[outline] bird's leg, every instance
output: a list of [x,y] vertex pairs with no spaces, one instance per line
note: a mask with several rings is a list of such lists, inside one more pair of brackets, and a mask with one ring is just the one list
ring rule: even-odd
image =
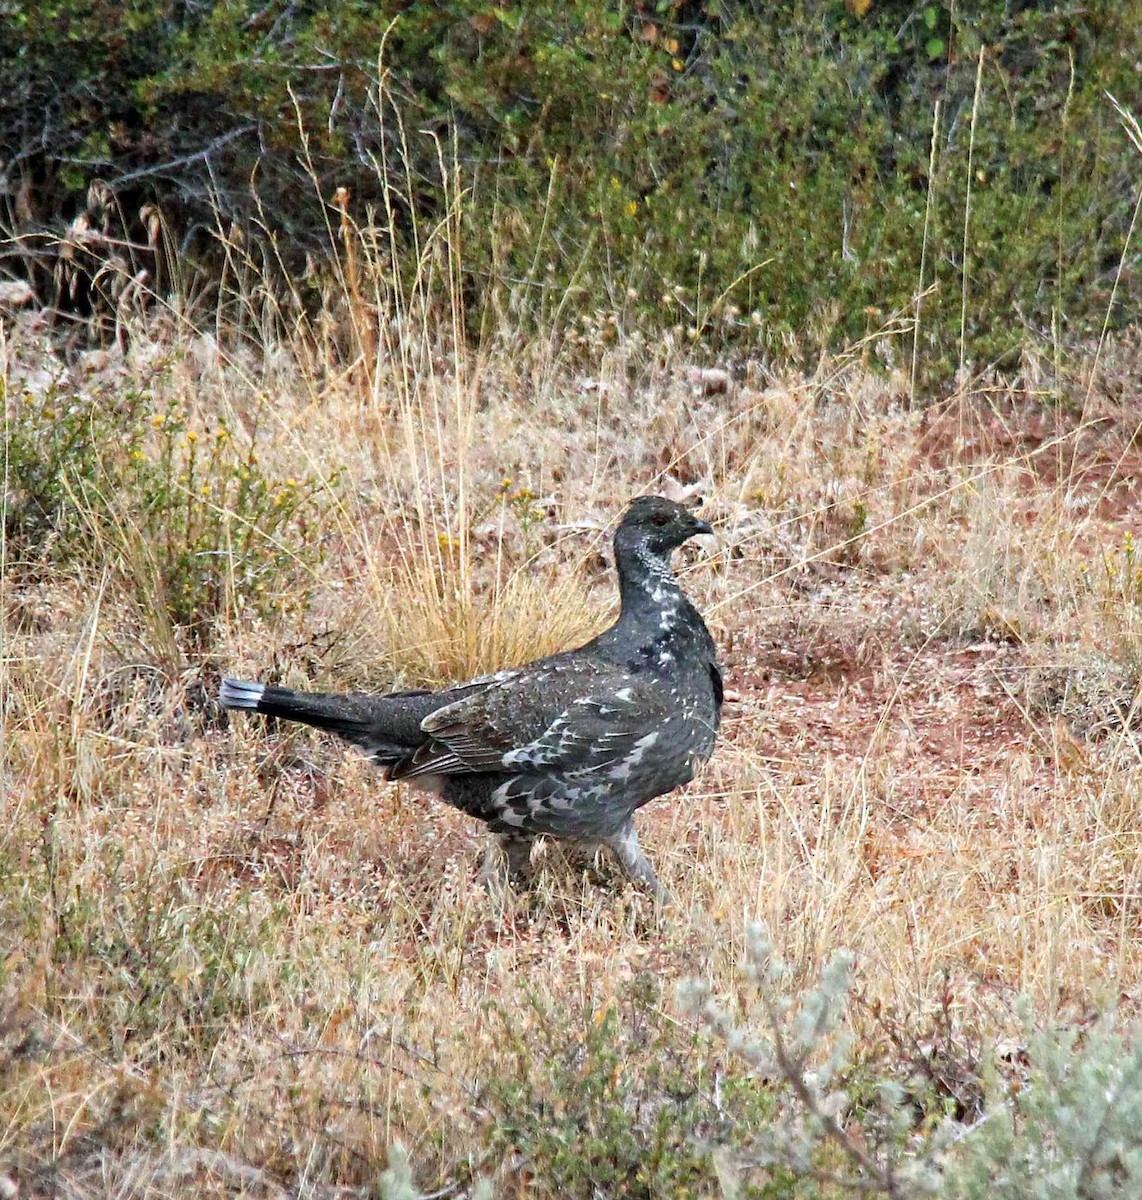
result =
[[530,836],[513,833],[498,834],[497,840],[499,847],[506,860],[507,872],[511,878],[525,877],[531,874],[531,866],[530,857],[534,839]]
[[502,887],[512,881],[524,881],[531,876],[530,856],[534,838],[517,832],[497,834],[495,846],[490,847],[484,863],[485,879],[490,888]]
[[628,820],[618,832],[601,840],[616,856],[630,879],[647,887],[658,902],[669,903],[671,896],[667,889],[660,883],[652,866],[642,849],[632,820]]

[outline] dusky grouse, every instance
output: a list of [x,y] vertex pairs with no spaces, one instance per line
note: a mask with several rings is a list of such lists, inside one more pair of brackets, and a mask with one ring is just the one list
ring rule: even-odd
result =
[[622,608],[615,624],[583,646],[435,692],[409,691],[384,695],[307,693],[265,684],[222,679],[220,702],[227,709],[248,709],[330,730],[365,750],[394,780],[409,779],[435,792],[449,804],[483,821],[498,837],[509,876],[526,872],[535,836],[594,840],[611,848],[632,880],[641,882],[663,899],[666,894],[641,848],[632,817],[643,804],[690,781],[697,766],[712,755],[724,690],[713,641],[701,616],[678,585],[671,568],[672,551],[694,535],[712,532],[710,526],[677,504],[657,496],[643,496],[630,505],[613,537]]

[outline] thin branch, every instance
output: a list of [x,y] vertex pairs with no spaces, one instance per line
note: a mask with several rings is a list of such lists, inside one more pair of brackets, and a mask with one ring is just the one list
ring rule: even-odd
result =
[[113,182],[115,188],[139,179],[150,178],[166,174],[181,167],[189,165],[201,159],[206,159],[225,145],[258,129],[257,124],[249,124],[223,134],[195,152],[165,163],[143,168],[118,176]]

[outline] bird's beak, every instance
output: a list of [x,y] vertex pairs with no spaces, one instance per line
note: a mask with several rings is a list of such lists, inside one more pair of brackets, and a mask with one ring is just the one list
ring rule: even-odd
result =
[[712,527],[708,522],[695,518],[694,521],[694,533],[697,535],[711,535],[715,532]]

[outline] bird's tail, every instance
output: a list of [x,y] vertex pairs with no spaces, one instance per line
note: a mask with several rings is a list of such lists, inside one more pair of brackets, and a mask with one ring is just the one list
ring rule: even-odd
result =
[[368,729],[370,722],[351,696],[301,692],[273,685],[222,678],[218,699],[223,708],[252,710],[262,714],[295,721],[335,732],[354,740]]

